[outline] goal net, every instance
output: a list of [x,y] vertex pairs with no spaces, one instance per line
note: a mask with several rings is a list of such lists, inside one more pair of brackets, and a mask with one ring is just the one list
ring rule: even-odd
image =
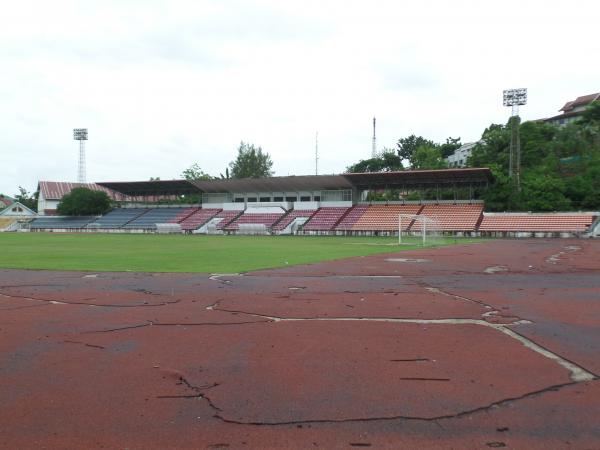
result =
[[156,232],[159,234],[171,234],[180,233],[182,232],[181,225],[176,223],[156,223]]
[[420,244],[424,246],[435,245],[441,243],[442,239],[442,228],[439,222],[435,217],[422,215],[413,215],[399,214],[398,226],[399,244]]

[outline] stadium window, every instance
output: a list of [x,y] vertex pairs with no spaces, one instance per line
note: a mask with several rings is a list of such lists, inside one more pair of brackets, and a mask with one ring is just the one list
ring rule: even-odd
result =
[[314,195],[313,200],[317,202],[321,200],[321,197],[319,196],[315,196]]
[[291,197],[286,197],[286,201],[289,202],[295,202],[297,201],[297,197],[289,196]]
[[247,200],[247,202],[257,202],[257,198],[255,197],[248,197]]
[[275,202],[280,202],[284,201],[284,197],[280,196],[276,196],[278,197],[274,197],[273,200]]
[[305,202],[311,201],[311,197],[309,196],[301,196],[300,199],[300,201]]
[[235,198],[234,201],[236,203],[242,203],[244,202],[244,198]]
[[260,197],[260,202],[270,202],[271,200],[271,198],[269,197]]

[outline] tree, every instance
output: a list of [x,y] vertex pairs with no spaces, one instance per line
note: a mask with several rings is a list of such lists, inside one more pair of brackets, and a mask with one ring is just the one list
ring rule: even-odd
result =
[[105,192],[101,191],[95,191],[82,187],[71,189],[71,192],[63,196],[57,207],[57,214],[71,216],[100,215],[107,212],[112,208],[112,204],[111,200]]
[[211,180],[215,178],[202,171],[202,170],[198,163],[193,163],[189,168],[184,170],[181,175],[185,179],[190,181],[205,180]]
[[596,124],[600,124],[600,100],[596,100],[588,105],[586,109],[579,120],[579,123],[583,125],[588,124],[594,123]]
[[447,162],[443,159],[440,148],[436,146],[426,145],[421,145],[413,152],[411,165],[413,169],[442,169],[447,167]]
[[471,167],[489,167],[494,164],[500,170],[504,171],[504,173],[508,173],[511,134],[509,125],[492,124],[485,129],[479,142],[474,148],[471,155],[468,159],[468,165]]
[[34,211],[37,211],[37,206],[39,191],[34,192],[36,193],[31,194],[24,188],[21,186],[19,186],[19,194],[15,195],[15,200],[20,203]]
[[552,153],[551,144],[556,135],[558,128],[543,121],[529,121],[521,124],[519,128],[521,144],[521,164],[522,168],[533,168],[538,166],[542,160]]
[[242,141],[238,149],[238,154],[235,161],[230,162],[229,166],[231,170],[230,173],[231,178],[262,178],[269,177],[273,175],[272,167],[273,163],[269,154],[262,151],[261,147],[256,148],[253,144],[247,144]]
[[456,138],[448,137],[445,143],[439,145],[442,157],[446,158],[453,154],[458,149],[461,147],[461,138]]
[[380,172],[400,171],[404,169],[401,159],[393,149],[385,149],[379,156],[365,160],[362,160],[357,163],[347,167],[346,171],[350,173]]
[[529,171],[523,176],[522,191],[522,208],[532,211],[562,211],[571,209],[571,201],[564,196],[565,188],[565,183],[561,178],[544,173]]
[[412,135],[405,138],[400,138],[397,143],[397,151],[398,155],[401,159],[409,162],[412,167],[412,160],[414,152],[420,147],[423,146],[436,147],[436,143],[421,136]]
[[224,176],[222,172],[220,175],[220,178],[223,179],[229,179],[230,177],[229,168],[226,168],[225,170],[225,174]]

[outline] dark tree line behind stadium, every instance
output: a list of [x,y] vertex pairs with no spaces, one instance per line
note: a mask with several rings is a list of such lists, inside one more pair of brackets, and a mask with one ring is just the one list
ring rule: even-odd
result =
[[[467,167],[490,167],[495,181],[487,188],[479,193],[486,203],[486,211],[539,211],[600,210],[600,102],[594,102],[584,113],[580,119],[563,126],[557,126],[541,121],[522,122],[519,127],[522,153],[522,181],[520,191],[508,176],[511,132],[510,124],[492,124],[486,128],[467,162]],[[413,135],[398,140],[396,148],[384,150],[378,157],[361,161],[347,168],[348,172],[370,172],[412,169],[440,169],[448,167],[444,159],[460,147],[460,138],[448,138],[445,143],[438,143],[420,136]],[[451,198],[451,193],[442,191],[442,195]],[[382,198],[386,198],[386,193],[378,193]],[[413,197],[420,198],[420,194]]]
[[236,178],[263,178],[272,176],[274,173],[272,170],[273,163],[270,154],[263,151],[261,147],[250,143],[246,143],[242,141],[239,146],[237,155],[235,160],[230,162],[224,173],[221,173],[219,177],[215,177],[203,172],[200,166],[196,163],[182,172],[182,177],[188,180],[206,180]]

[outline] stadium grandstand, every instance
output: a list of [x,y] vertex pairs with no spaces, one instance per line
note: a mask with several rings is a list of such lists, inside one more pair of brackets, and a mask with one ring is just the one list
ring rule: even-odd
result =
[[[337,175],[293,176],[247,179],[134,181],[130,182],[106,182],[84,185],[92,189],[105,191],[118,206],[102,217],[51,217],[61,197],[79,184],[74,183],[40,182],[40,209],[46,215],[31,222],[31,231],[62,231],[139,233],[156,232],[158,225],[177,224],[184,233],[229,234],[246,233],[267,234],[398,235],[400,225],[405,233],[420,232],[414,219],[421,216],[436,223],[441,233],[470,236],[568,236],[591,235],[592,229],[598,229],[598,213],[559,213],[537,214],[513,213],[484,213],[484,202],[477,197],[493,178],[488,168],[440,169],[374,173],[349,173]],[[393,193],[394,200],[374,201],[381,192]],[[201,200],[196,204],[181,204],[188,195]],[[400,216],[413,218],[400,222]]]

